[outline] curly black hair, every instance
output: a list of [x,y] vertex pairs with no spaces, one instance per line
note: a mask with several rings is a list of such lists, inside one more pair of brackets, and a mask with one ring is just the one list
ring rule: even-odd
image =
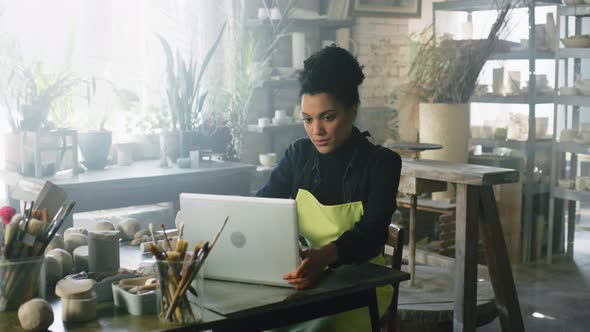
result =
[[310,56],[304,63],[304,68],[299,74],[299,81],[301,85],[300,96],[304,94],[311,94],[328,93],[347,108],[358,107],[360,100],[358,91],[358,87],[363,81],[365,77],[362,71],[363,67],[358,62],[356,58],[348,51],[333,44],[334,45],[326,47]]

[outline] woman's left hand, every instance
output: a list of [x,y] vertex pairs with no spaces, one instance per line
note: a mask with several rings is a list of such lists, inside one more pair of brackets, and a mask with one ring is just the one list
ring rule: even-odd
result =
[[283,279],[288,281],[288,283],[296,286],[296,289],[300,290],[312,287],[320,280],[326,267],[337,260],[337,247],[333,242],[318,249],[310,249],[302,253],[303,257],[303,260],[296,271],[283,275]]

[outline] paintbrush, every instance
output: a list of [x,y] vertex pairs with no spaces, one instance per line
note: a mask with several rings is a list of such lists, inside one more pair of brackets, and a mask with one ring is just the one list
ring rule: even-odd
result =
[[165,258],[162,253],[154,244],[150,243],[147,244],[147,249],[152,253],[157,260],[164,260]]
[[218,239],[225,227],[228,221],[229,216],[227,216],[219,230],[213,240],[210,247],[207,242],[199,251],[199,254],[197,255],[196,260],[191,263],[191,268],[187,269],[185,274],[181,280],[180,284],[175,293],[169,308],[165,316],[165,319],[169,319],[170,316],[177,305],[180,297],[184,295],[192,280],[197,274],[200,269],[204,263],[210,252],[216,243]]
[[169,250],[172,250],[172,247],[170,242],[166,233],[166,230],[164,224],[161,224],[161,228],[163,232],[164,236],[165,242],[167,245]]
[[191,258],[191,263],[185,268],[178,286],[173,294],[170,299],[170,304],[164,316],[165,320],[169,320],[172,314],[175,310],[178,303],[181,298],[183,298],[189,285],[196,274],[192,273],[195,271],[196,263],[199,259],[203,257],[203,253],[207,250],[208,246],[208,241],[201,248],[201,243],[196,245]]
[[52,229],[56,223],[60,218],[62,212],[64,212],[67,206],[66,204],[63,204],[54,216],[50,223],[49,222],[49,226],[48,235],[52,230]]
[[[32,201],[27,214],[26,208],[25,211],[24,211],[26,215],[24,226],[24,232],[26,233],[28,230],[28,225],[32,217],[32,216],[34,201]],[[21,238],[22,240],[22,235]]]
[[156,238],[155,236],[153,223],[150,223],[149,225],[149,229],[151,236],[153,245],[157,245]]
[[71,202],[68,206],[63,215],[56,223],[52,230],[49,231],[50,233],[38,252],[37,251],[37,256],[42,254],[45,250],[57,232],[76,204],[76,202]]

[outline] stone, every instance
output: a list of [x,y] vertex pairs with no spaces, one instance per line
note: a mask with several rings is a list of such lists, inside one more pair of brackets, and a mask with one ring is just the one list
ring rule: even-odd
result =
[[47,253],[52,250],[55,249],[65,249],[65,245],[64,238],[59,234],[55,234],[55,235],[51,241],[50,242],[45,251],[45,253]]
[[67,229],[66,229],[64,233],[64,238],[67,238],[69,234],[79,234],[88,235],[88,231],[86,228],[78,227],[71,227]]
[[76,272],[84,271],[88,271],[89,269],[89,262],[88,247],[89,246],[85,245],[79,247],[74,250],[73,255],[74,264],[74,268]]
[[42,299],[33,299],[21,305],[18,310],[18,318],[21,326],[24,330],[33,331],[43,331],[47,330],[54,320],[54,315],[50,304],[46,301]]
[[52,256],[56,258],[60,263],[62,267],[62,277],[69,274],[72,270],[73,266],[73,258],[71,254],[65,250],[57,248],[50,251],[45,255],[48,256]]
[[129,218],[122,220],[117,226],[117,230],[121,231],[120,232],[120,235],[122,240],[131,240],[133,239],[135,234],[141,230],[141,226],[139,222],[135,219],[131,218]]
[[49,285],[54,285],[62,278],[63,274],[63,268],[60,261],[57,257],[53,256],[46,256],[44,260],[46,277],[46,283]]
[[71,233],[65,235],[65,250],[71,253],[77,248],[88,244],[87,236],[83,234],[79,233]]
[[110,222],[105,220],[98,220],[94,225],[94,230],[101,231],[114,231],[115,229],[114,225]]

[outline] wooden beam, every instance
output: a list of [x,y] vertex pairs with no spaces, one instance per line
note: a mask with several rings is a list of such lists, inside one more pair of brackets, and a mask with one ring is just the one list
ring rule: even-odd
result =
[[407,176],[431,180],[461,184],[466,184],[478,186],[518,182],[519,178],[519,172],[515,170],[470,164],[460,163],[454,163],[424,159],[416,160],[412,159],[402,158],[402,168],[401,172],[402,176]]
[[405,176],[401,175],[400,180],[398,191],[402,193],[409,194],[413,194],[417,195],[425,193],[440,192],[447,190],[447,183],[445,182],[423,179],[418,178],[409,176]]
[[493,287],[501,325],[503,331],[524,331],[524,327],[517,294],[515,286],[505,243],[492,187],[488,186],[481,188],[481,194],[480,207],[482,211],[481,229],[490,278]]
[[455,292],[453,327],[453,332],[475,331],[476,315],[477,267],[478,217],[479,219],[479,187],[462,184],[457,184],[457,208],[455,250],[456,267],[454,292]]

